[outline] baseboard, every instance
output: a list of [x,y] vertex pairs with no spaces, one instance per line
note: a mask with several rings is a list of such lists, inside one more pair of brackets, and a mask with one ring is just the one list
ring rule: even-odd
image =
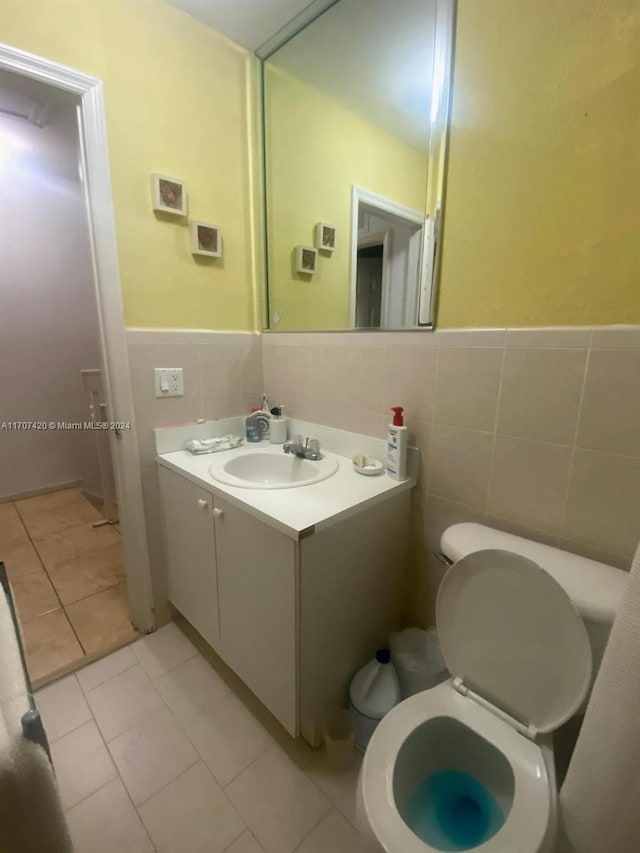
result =
[[44,486],[39,488],[11,494],[0,496],[0,503],[6,503],[59,491],[74,488],[82,488],[84,482],[80,480],[75,480]]

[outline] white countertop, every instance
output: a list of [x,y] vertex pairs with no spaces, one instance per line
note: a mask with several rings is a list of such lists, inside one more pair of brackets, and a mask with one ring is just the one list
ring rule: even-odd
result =
[[251,452],[284,452],[277,445],[261,442],[214,454],[194,455],[184,450],[161,453],[156,457],[158,464],[184,476],[199,486],[237,506],[296,540],[335,523],[415,486],[415,479],[396,481],[384,473],[378,476],[364,476],[354,472],[351,459],[323,450],[323,454],[338,461],[338,468],[335,474],[317,483],[296,488],[266,489],[241,488],[227,485],[216,480],[209,473],[210,464],[221,457],[229,459]]

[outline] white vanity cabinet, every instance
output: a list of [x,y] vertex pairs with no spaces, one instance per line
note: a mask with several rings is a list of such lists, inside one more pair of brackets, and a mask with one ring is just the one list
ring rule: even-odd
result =
[[217,649],[219,642],[218,592],[213,515],[213,495],[182,476],[159,466],[159,476],[165,525],[165,541],[167,564],[169,600],[197,629],[207,642]]
[[404,490],[318,530],[312,527],[290,536],[220,494],[215,488],[205,489],[159,463],[159,473],[163,507],[169,582],[169,599],[293,736],[301,735],[314,746],[321,744],[321,723],[330,710],[345,702],[351,677],[388,638],[400,620],[408,530],[410,491]]
[[292,735],[297,731],[296,639],[297,583],[297,550],[295,541],[216,496],[215,503],[218,513],[215,522],[221,645],[219,654]]

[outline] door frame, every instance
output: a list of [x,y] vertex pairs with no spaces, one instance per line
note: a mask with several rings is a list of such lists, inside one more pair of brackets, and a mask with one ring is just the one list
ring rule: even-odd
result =
[[155,622],[138,447],[130,382],[129,365],[120,280],[106,128],[103,86],[101,80],[57,63],[0,43],[0,68],[76,95],[79,100],[78,109],[82,179],[88,221],[104,376],[104,389],[110,420],[131,425],[118,433],[110,429],[109,435],[120,510],[124,521],[122,531],[131,620],[139,631],[146,633],[155,629]]
[[[352,185],[351,198],[351,232],[350,287],[350,327],[355,329],[357,284],[358,219],[359,209],[361,204],[376,208],[382,213],[387,213],[420,227],[411,239],[410,250],[415,258],[419,258],[418,281],[418,293],[420,293],[420,284],[426,277],[427,255],[425,251],[425,237],[427,230],[428,217],[424,214],[356,185]],[[383,273],[383,299],[384,301],[385,282]],[[411,328],[417,328],[417,323]],[[380,328],[384,330],[384,324]],[[388,303],[388,292],[386,298]],[[386,289],[388,291],[388,281]],[[383,310],[385,305],[383,301]]]

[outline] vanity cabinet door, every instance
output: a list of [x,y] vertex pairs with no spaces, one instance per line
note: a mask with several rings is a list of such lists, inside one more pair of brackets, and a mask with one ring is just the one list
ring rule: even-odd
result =
[[214,523],[213,518],[213,495],[190,482],[186,478],[158,465],[164,519],[169,595],[170,601],[214,648],[219,647],[219,620]]
[[298,732],[296,685],[296,573],[297,543],[241,510],[216,497],[216,543],[220,606],[220,640],[222,657],[252,691],[294,737]]

